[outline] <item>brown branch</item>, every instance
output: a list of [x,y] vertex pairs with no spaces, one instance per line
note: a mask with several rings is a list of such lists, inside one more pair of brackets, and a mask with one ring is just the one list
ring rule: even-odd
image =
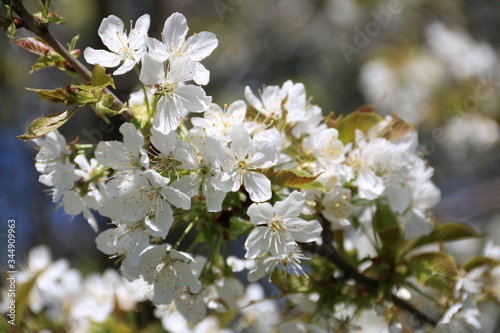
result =
[[[362,274],[344,258],[340,255],[332,244],[331,234],[327,232],[322,232],[323,244],[319,246],[313,243],[309,244],[302,244],[303,248],[320,256],[329,260],[343,272],[345,277],[353,279],[358,283],[364,286],[371,294],[375,295],[379,293],[380,289],[380,283],[377,281]],[[435,327],[437,324],[437,320],[422,312],[406,301],[391,293],[383,295],[384,299],[391,302],[396,306],[412,314],[417,318]]]
[[[91,81],[92,73],[79,61],[74,57],[71,54],[48,30],[48,25],[40,22],[29,13],[22,3],[22,0],[3,0],[4,3],[12,5],[12,10],[19,16],[22,21],[24,28],[32,32],[39,37],[51,47],[51,48],[65,59],[85,81]],[[114,99],[112,106],[113,109],[120,110],[124,108],[124,103],[112,92],[106,88],[105,93],[113,95]],[[133,117],[129,110],[127,110],[121,114],[126,118],[130,120]]]

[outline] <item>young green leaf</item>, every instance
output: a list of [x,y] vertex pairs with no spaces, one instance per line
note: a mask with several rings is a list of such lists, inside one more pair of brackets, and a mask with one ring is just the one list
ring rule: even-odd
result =
[[408,249],[408,251],[412,250],[421,246],[427,245],[433,243],[440,243],[453,241],[471,238],[478,238],[482,236],[476,232],[473,228],[465,224],[453,222],[449,222],[437,226],[427,235],[422,236],[416,240]]
[[369,106],[365,106],[357,110],[340,120],[337,128],[339,132],[339,139],[345,144],[352,142],[355,138],[355,130],[358,129],[365,133],[384,118],[377,114],[378,113],[373,112],[374,108]]
[[275,171],[273,167],[263,171],[263,174],[267,176],[272,183],[272,184],[300,188],[312,188],[306,185],[314,181],[320,174],[313,176],[304,176],[298,175],[295,171],[289,170],[283,170]]
[[25,140],[31,140],[40,137],[49,133],[55,130],[65,123],[75,112],[77,109],[70,111],[68,110],[52,114],[48,116],[43,116],[34,120],[29,127],[27,133],[16,137],[20,139]]
[[106,69],[98,64],[96,64],[93,69],[91,82],[91,86],[96,87],[105,87],[110,85],[114,88],[115,88],[114,81],[112,77],[108,74],[106,73]]

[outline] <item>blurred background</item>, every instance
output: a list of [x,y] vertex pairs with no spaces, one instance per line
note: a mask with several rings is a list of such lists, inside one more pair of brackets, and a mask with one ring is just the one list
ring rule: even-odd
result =
[[[53,11],[67,19],[67,25],[50,27],[52,32],[64,45],[79,33],[78,47],[104,48],[96,32],[101,20],[112,13],[127,22],[147,13],[151,16],[150,36],[158,38],[165,19],[177,10],[188,18],[190,32],[210,31],[217,35],[219,46],[203,63],[211,73],[211,81],[205,89],[219,105],[243,98],[244,87],[248,85],[255,90],[264,85],[280,85],[288,79],[304,83],[313,103],[323,108],[324,113],[348,114],[364,104],[373,104],[381,114],[397,113],[418,128],[423,153],[435,169],[434,181],[443,193],[436,211],[437,220],[467,222],[498,240],[500,233],[500,159],[499,132],[500,108],[500,3],[491,1],[443,0],[439,1],[367,0],[280,0],[135,1],[131,0],[53,0]],[[11,43],[3,34],[0,38],[0,186],[1,242],[4,238],[7,219],[16,219],[18,262],[33,245],[45,243],[50,244],[55,258],[68,257],[74,266],[86,271],[100,271],[111,262],[95,249],[95,235],[82,216],[71,218],[55,205],[38,181],[33,159],[36,153],[33,143],[20,141],[16,136],[25,132],[32,120],[40,116],[63,110],[59,105],[44,103],[24,87],[50,89],[70,84],[74,79],[53,68],[27,74],[37,57]],[[81,110],[61,129],[68,142],[78,137],[83,142],[97,142],[103,139],[119,138],[117,130],[122,120],[113,118],[111,126],[100,122],[89,107]],[[118,97],[126,101],[130,93],[138,89],[135,74],[131,72],[115,79]],[[27,7],[37,11],[38,1],[25,1]],[[30,35],[20,29],[17,38]],[[2,257],[0,263],[4,267],[6,258]]]

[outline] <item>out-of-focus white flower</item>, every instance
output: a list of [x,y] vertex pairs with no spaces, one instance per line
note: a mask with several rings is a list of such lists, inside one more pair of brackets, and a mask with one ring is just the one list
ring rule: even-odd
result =
[[193,273],[189,263],[195,261],[189,254],[172,249],[167,243],[162,245],[151,245],[141,253],[141,265],[133,266],[124,261],[122,265],[122,271],[127,279],[132,280],[142,277],[151,287],[147,296],[154,304],[166,304],[174,299],[177,290],[187,287],[191,293],[197,293],[201,291],[201,283]]
[[480,313],[474,301],[468,296],[462,303],[458,303],[450,307],[439,322],[434,331],[434,333],[462,333],[477,332],[482,327],[478,319]]
[[325,218],[331,222],[331,230],[345,229],[349,227],[350,223],[349,218],[353,212],[353,207],[350,201],[351,199],[351,190],[344,188],[336,187],[324,195],[322,202],[323,209],[322,213]]
[[260,99],[256,96],[255,96],[250,87],[247,86],[245,89],[245,96],[249,104],[250,104],[256,109],[258,113],[262,114],[267,117],[272,117],[270,118],[276,119],[280,117],[282,113],[282,107],[283,93],[279,86],[267,86],[260,90]]
[[476,113],[470,115],[466,114],[452,119],[444,125],[444,135],[442,144],[447,150],[449,157],[456,161],[464,160],[469,152],[478,151],[486,151],[500,140],[500,129],[497,123],[491,119]]
[[497,62],[495,50],[488,44],[484,42],[476,42],[464,31],[457,28],[451,29],[439,22],[433,22],[426,30],[427,42],[431,49],[446,65],[448,70],[458,79],[464,79],[473,76],[478,76],[485,75],[491,72]]
[[70,152],[66,146],[66,142],[63,136],[58,131],[54,131],[41,138],[32,140],[38,145],[40,149],[35,158],[36,162],[35,167],[41,174],[38,180],[43,184],[52,187],[52,194],[53,202],[59,201],[65,192],[73,188],[75,181],[79,178],[75,171],[75,166],[69,161]]
[[194,126],[201,127],[208,135],[220,140],[227,142],[230,140],[229,136],[236,125],[240,125],[244,122],[246,113],[246,106],[245,102],[240,100],[232,103],[223,110],[216,104],[211,104],[208,110],[204,112],[204,118],[194,117],[190,120]]
[[315,132],[305,139],[303,145],[305,149],[311,150],[321,167],[326,170],[334,168],[345,159],[344,149],[344,145],[338,138],[338,131],[333,128],[323,128]]

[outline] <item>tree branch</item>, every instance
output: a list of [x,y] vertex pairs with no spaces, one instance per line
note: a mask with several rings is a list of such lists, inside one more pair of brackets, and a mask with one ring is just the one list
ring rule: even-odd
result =
[[[91,81],[92,73],[82,63],[72,56],[70,52],[49,32],[47,24],[43,24],[34,18],[32,14],[27,11],[22,2],[22,0],[3,0],[4,3],[12,5],[12,9],[19,17],[22,20],[24,28],[32,32],[39,37],[51,47],[51,48],[65,59],[85,81]],[[113,109],[120,110],[124,108],[124,103],[112,92],[106,88],[105,93],[113,95],[114,99],[112,106]],[[126,118],[130,120],[133,117],[129,110],[127,110],[121,114]]]
[[[344,276],[353,279],[358,283],[362,285],[372,294],[377,294],[380,289],[380,283],[377,281],[362,274],[344,258],[340,256],[332,244],[331,234],[327,232],[322,232],[323,240],[323,244],[320,246],[312,243],[306,245],[302,244],[303,248],[329,260],[344,272]],[[391,293],[389,294],[384,294],[384,299],[391,302],[396,306],[412,314],[417,318],[435,327],[437,324],[437,320],[422,312],[411,304]]]

